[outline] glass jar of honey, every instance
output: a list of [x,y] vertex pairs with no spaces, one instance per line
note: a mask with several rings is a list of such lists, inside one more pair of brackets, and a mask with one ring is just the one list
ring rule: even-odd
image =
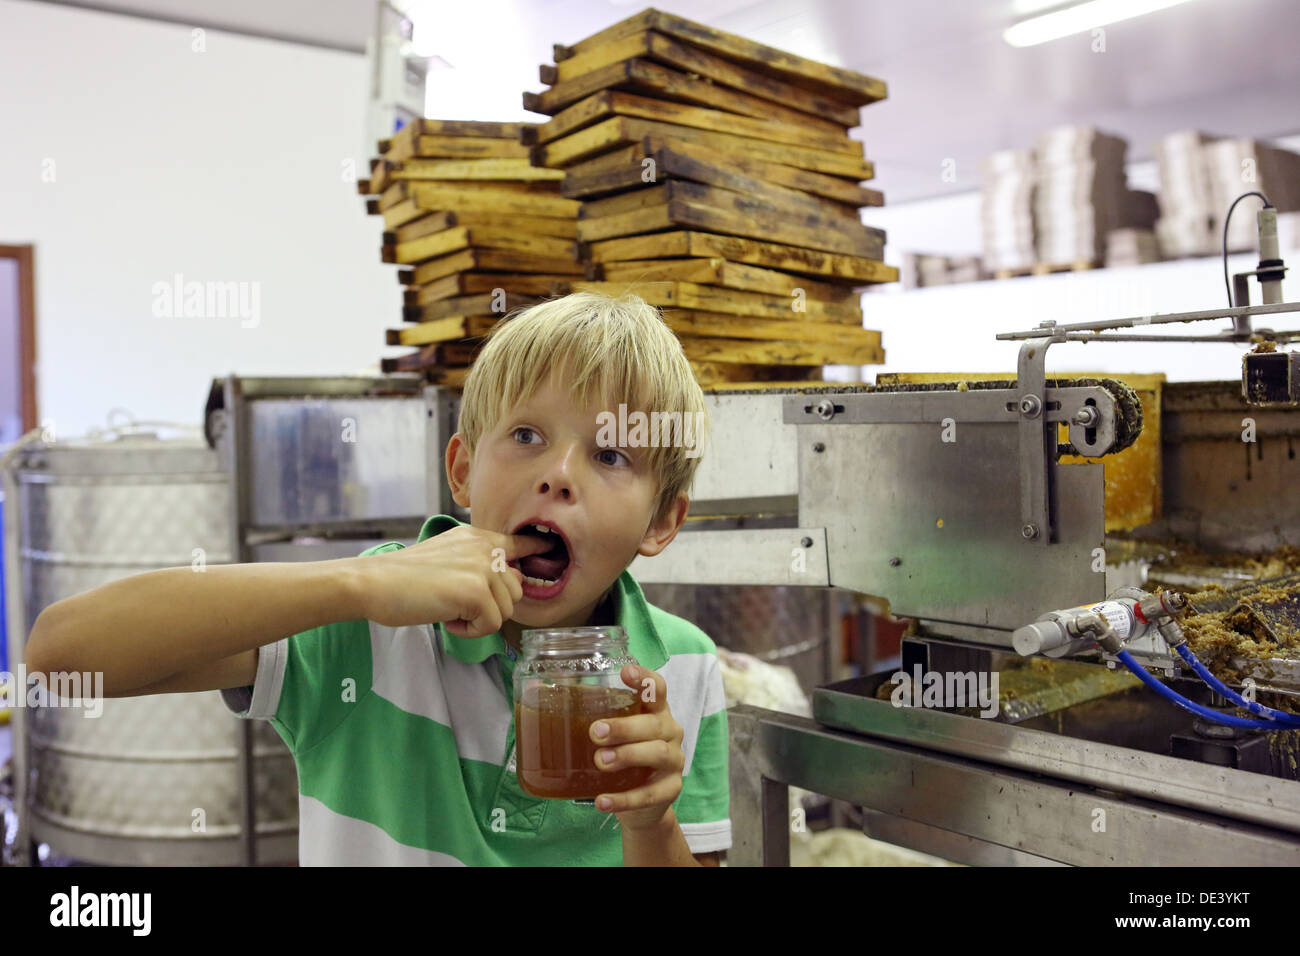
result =
[[643,713],[639,691],[629,688],[619,675],[624,666],[637,663],[628,651],[627,638],[621,626],[590,626],[573,628],[530,629],[522,631],[522,652],[513,672],[517,780],[522,790],[534,796],[548,798],[591,799],[603,793],[620,792],[643,785],[654,771],[649,766],[607,771],[599,770],[594,757],[601,746],[591,740],[590,725],[598,720]]

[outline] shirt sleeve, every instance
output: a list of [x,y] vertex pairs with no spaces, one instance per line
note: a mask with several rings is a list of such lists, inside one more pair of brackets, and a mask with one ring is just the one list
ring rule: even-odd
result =
[[224,689],[220,691],[224,703],[239,718],[269,720],[274,716],[283,684],[289,645],[289,638],[258,648],[258,661],[254,684],[250,686]]
[[354,711],[356,703],[372,690],[373,682],[369,624],[365,621],[346,621],[322,626],[259,648],[257,673],[252,687],[221,690],[227,706],[240,717],[269,720],[294,754],[304,752],[323,740]]
[[[260,647],[254,685],[220,690],[226,708],[240,718],[269,720],[293,753],[304,752],[323,740],[355,710],[355,704],[373,689],[372,657],[369,621],[353,620],[326,624]],[[362,557],[402,548],[401,543],[392,542],[364,551]]]
[[731,845],[731,826],[729,817],[729,738],[721,670],[715,655],[706,681],[706,698],[688,774],[684,777],[682,790],[674,807],[675,815],[691,852],[696,854],[727,850]]

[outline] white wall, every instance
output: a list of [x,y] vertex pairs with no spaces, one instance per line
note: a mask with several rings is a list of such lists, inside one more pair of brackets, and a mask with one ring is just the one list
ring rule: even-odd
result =
[[[398,324],[401,294],[391,267],[379,263],[380,220],[367,216],[354,182],[345,181],[343,162],[352,161],[364,176],[367,157],[358,157],[369,73],[363,56],[207,31],[204,52],[194,52],[188,28],[46,4],[0,0],[0,242],[35,244],[39,412],[62,437],[82,433],[119,405],[141,418],[199,423],[210,379],[225,374],[351,374],[377,365],[378,356],[400,353],[383,345],[383,328]],[[239,318],[156,318],[153,287],[179,273],[187,280],[257,283],[261,298],[258,324]],[[52,162],[54,182],[42,181]]]
[[[1015,370],[1018,344],[996,340],[997,333],[1029,329],[1048,319],[1061,323],[1210,309],[1226,304],[1221,257],[1210,257],[1142,266],[904,290],[894,283],[862,298],[866,327],[881,331],[886,363],[862,368],[862,379],[873,382],[877,373],[915,371],[1010,372]],[[1250,346],[1189,343],[1069,344],[1053,345],[1048,360],[1049,371],[1165,372],[1170,381],[1238,379],[1241,356]],[[965,256],[980,254],[979,192],[973,191],[930,200],[863,210],[863,220],[887,231],[886,261],[898,266],[905,251]],[[1158,191],[1155,163],[1149,161],[1128,165],[1129,187]],[[1210,334],[1229,327],[1229,321],[1166,325],[1169,334]],[[1300,328],[1300,315],[1254,320],[1256,328]],[[1259,256],[1242,254],[1229,257],[1230,273],[1253,269]],[[1300,300],[1300,271],[1282,286],[1287,301]],[[1233,215],[1253,216],[1258,205],[1243,203]],[[1300,136],[1275,141],[1288,149],[1300,149]],[[1300,269],[1300,252],[1282,252],[1296,270]],[[1251,283],[1252,302],[1260,302],[1258,284]],[[888,202],[888,182],[879,182]],[[842,377],[852,377],[858,369],[846,370]]]

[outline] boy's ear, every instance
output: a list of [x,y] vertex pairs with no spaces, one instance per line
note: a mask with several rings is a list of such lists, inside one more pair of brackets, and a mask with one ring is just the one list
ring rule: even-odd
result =
[[445,454],[445,465],[453,500],[463,508],[470,508],[469,484],[470,456],[464,434],[457,431],[450,439]]
[[658,555],[675,537],[684,521],[689,509],[689,495],[680,492],[663,518],[650,526],[637,553],[648,557]]

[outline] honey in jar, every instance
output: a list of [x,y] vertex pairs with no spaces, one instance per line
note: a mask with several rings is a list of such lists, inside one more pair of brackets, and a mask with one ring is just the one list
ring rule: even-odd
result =
[[590,725],[598,720],[636,715],[644,711],[638,692],[623,684],[619,671],[634,660],[628,653],[621,626],[525,630],[523,634],[523,653],[514,671],[517,780],[522,790],[534,796],[548,798],[591,799],[603,793],[619,792],[644,785],[653,773],[652,767],[634,767],[611,771],[598,770],[594,756],[603,746],[591,741]]

